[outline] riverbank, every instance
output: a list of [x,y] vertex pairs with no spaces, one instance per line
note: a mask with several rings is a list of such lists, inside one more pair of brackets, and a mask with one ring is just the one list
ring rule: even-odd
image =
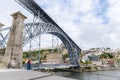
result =
[[64,69],[66,68],[62,69],[45,69],[35,70],[35,71],[48,72],[57,72],[62,71],[65,72],[63,71],[74,72],[92,72],[101,71],[105,71],[109,70],[107,71],[114,70],[120,70],[120,68],[116,67],[82,67],[80,68],[72,68]]
[[120,68],[116,67],[95,67],[97,66],[93,67],[89,66],[87,67],[75,68],[68,69],[68,71],[77,72],[90,72],[101,71],[114,70],[120,70]]

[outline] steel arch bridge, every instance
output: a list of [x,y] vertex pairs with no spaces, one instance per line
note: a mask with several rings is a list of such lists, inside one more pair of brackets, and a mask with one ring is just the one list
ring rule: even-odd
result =
[[[25,23],[24,31],[24,35],[23,42],[24,46],[29,43],[29,42],[33,40],[37,37],[39,37],[39,35],[46,34],[51,34],[56,36],[63,42],[65,46],[68,51],[71,63],[72,64],[79,64],[79,54],[81,50],[73,41],[72,42],[70,38],[69,40],[69,37],[65,34],[61,28],[58,28],[58,27],[48,23],[34,23],[34,26],[33,23],[27,23],[26,25]],[[2,32],[6,30],[10,30],[10,27],[6,28],[3,28],[1,31],[0,36],[1,34],[0,39],[1,39],[0,42],[1,46],[0,44],[0,48],[5,48],[5,44],[6,44],[9,32],[8,32],[5,36]]]
[[[24,35],[23,42],[24,46],[29,43],[37,37],[38,37],[43,34],[51,34],[56,36],[62,41],[66,48],[68,52],[68,55],[70,59],[70,64],[77,65],[79,66],[80,61],[79,59],[79,55],[81,51],[81,50],[68,35],[53,21],[39,6],[32,0],[15,0],[24,7],[36,17],[42,21],[35,23],[37,22],[27,23],[24,25]],[[2,33],[3,31],[8,30],[11,28],[9,27],[7,28],[3,28],[0,33],[0,48],[5,48],[6,43],[8,36],[9,32],[5,35],[6,34]]]

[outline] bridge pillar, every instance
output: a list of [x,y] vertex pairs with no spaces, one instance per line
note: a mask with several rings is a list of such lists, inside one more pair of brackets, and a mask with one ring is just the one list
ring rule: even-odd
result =
[[10,63],[11,67],[16,68],[21,68],[22,66],[22,61],[23,47],[23,34],[24,24],[24,20],[28,17],[24,16],[21,12],[15,12],[17,13],[13,13],[11,16],[13,17],[12,26],[10,30],[10,32],[7,44],[5,53],[4,58],[4,63],[5,61],[6,65],[9,65]]

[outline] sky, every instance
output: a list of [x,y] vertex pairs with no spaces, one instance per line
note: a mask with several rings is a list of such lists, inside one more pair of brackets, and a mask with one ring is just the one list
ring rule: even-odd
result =
[[[113,49],[120,48],[120,7],[120,0],[35,0],[48,15],[65,31],[70,37],[81,49],[85,49],[103,47],[109,47]],[[9,15],[15,12],[20,11],[25,15],[28,17],[25,21],[25,23],[30,22],[32,22],[33,16],[23,8],[17,3],[13,0],[0,0],[0,22],[6,25],[5,27],[10,26],[11,26],[12,21],[12,17]],[[49,43],[52,41],[47,39],[51,37],[51,35],[43,35],[42,38],[42,45],[45,46],[52,45],[47,43]]]

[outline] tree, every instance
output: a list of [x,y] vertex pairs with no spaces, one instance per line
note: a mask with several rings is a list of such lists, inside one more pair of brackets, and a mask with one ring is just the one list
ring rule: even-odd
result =
[[66,53],[62,55],[63,57],[64,62],[66,59],[67,57],[68,59],[68,53]]
[[108,53],[107,52],[109,59],[110,57],[110,59],[114,57],[112,54]]
[[28,52],[23,52],[23,58],[28,58],[29,56]]
[[110,59],[114,57],[111,53],[104,53],[99,56],[100,59],[104,58],[105,59],[110,58]]
[[99,57],[101,60],[102,58],[107,59],[108,57],[108,56],[105,52],[103,55],[102,53]]

